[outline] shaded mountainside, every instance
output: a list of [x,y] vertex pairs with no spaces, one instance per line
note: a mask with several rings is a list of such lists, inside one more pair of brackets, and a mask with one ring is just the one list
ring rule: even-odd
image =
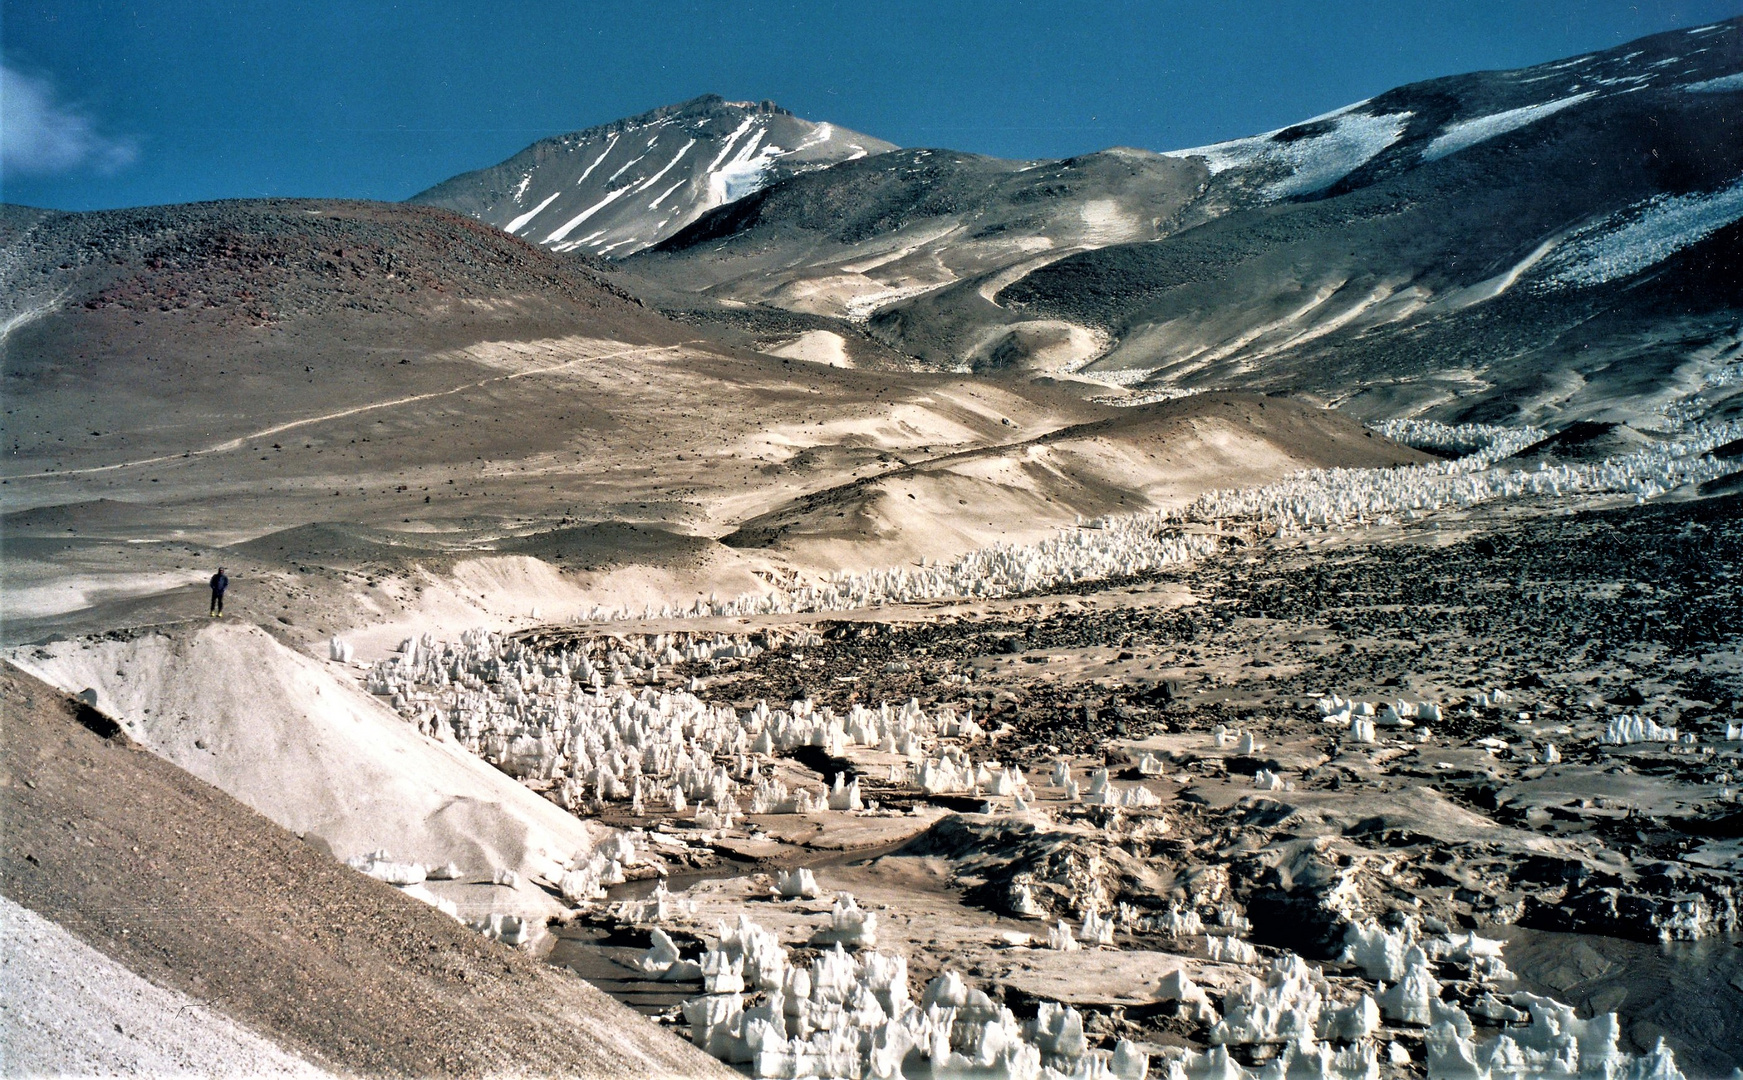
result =
[[715,94],[617,121],[537,142],[496,166],[456,176],[412,197],[411,202],[448,207],[555,250],[618,257],[636,252],[676,232],[712,208],[743,197],[779,179],[834,163],[894,149],[892,144],[828,124],[803,120],[771,103],[728,102]]
[[1404,87],[1322,119],[1254,139],[1182,152],[1215,170],[1203,212],[1220,215],[1154,244],[1114,246],[1060,260],[1003,289],[998,300],[1016,309],[1094,327],[1115,343],[1086,373],[1171,385],[1306,389],[1378,416],[1428,409],[1455,420],[1598,415],[1617,403],[1646,410],[1736,356],[1743,295],[1735,267],[1743,205],[1743,144],[1734,129],[1743,92],[1743,22],[1644,39],[1609,52],[1517,71],[1463,76]]
[[220,792],[128,742],[108,717],[9,667],[0,672],[0,766],[6,826],[0,845],[0,891],[151,981],[187,994],[272,1040],[343,1074],[371,1076],[478,1076],[511,1073],[605,1077],[731,1076],[728,1070],[573,976],[489,940],[432,907],[348,868]]

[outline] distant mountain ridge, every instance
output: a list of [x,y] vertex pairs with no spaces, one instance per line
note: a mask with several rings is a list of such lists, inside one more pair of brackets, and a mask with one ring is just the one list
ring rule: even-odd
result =
[[1379,417],[1433,410],[1444,419],[1548,422],[1579,418],[1651,422],[1681,388],[1697,388],[1738,360],[1743,318],[1743,141],[1735,128],[1743,103],[1743,18],[1640,39],[1610,50],[1515,70],[1466,74],[1412,84],[1280,131],[1173,154],[1207,164],[1211,184],[1184,218],[1192,224],[1151,245],[1111,245],[1053,262],[1001,290],[994,300],[1015,317],[1060,319],[1102,332],[1112,344],[1081,373],[1156,388],[1224,386],[1309,391]]
[[1659,430],[1695,418],[1743,415],[1743,17],[1518,70],[1469,73],[1414,83],[1268,133],[1165,153],[1119,147],[1054,161],[1021,161],[891,144],[763,104],[704,97],[534,144],[504,163],[446,181],[402,205],[273,200],[74,214],[0,208],[0,327],[15,366],[57,356],[98,323],[128,353],[206,351],[205,336],[256,332],[288,362],[309,346],[270,336],[292,326],[326,351],[365,331],[373,349],[413,337],[439,347],[570,334],[580,324],[616,341],[663,344],[687,336],[818,364],[1077,380],[1079,394],[1164,398],[1209,388],[1304,394],[1362,416],[1559,425],[1583,419]]
[[535,143],[498,165],[454,177],[412,197],[411,202],[445,207],[501,228],[530,242],[557,251],[623,257],[663,240],[711,209],[743,197],[782,179],[839,162],[896,149],[891,143],[829,124],[802,119],[771,102],[731,102],[713,94]]
[[1164,153],[1112,150],[1054,162],[1009,162],[946,151],[908,150],[810,172],[708,212],[687,228],[619,265],[625,288],[674,311],[685,294],[722,305],[740,323],[769,308],[840,320],[919,364],[949,369],[1082,377],[1164,395],[1212,387],[1309,393],[1369,415],[1545,423],[1581,418],[1653,423],[1679,396],[1717,380],[1732,386],[1743,345],[1743,195],[1743,18],[1643,38],[1609,50],[1508,71],[1477,72],[1417,82],[1268,133]]
[[1743,88],[1734,71],[1740,58],[1736,36],[1738,20],[1655,35],[1606,50],[1515,69],[1472,72],[1403,85],[1327,113],[1268,132],[1199,147],[1166,151],[1169,156],[1203,160],[1215,178],[1210,202],[1226,206],[1259,205],[1293,199],[1334,197],[1498,140],[1501,145],[1529,143],[1542,130],[1536,126],[1568,110],[1580,110],[1640,92],[1674,90],[1713,95]]

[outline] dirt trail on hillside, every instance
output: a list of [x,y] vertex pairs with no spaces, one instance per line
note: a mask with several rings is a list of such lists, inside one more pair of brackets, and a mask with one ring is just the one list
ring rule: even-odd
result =
[[474,1076],[516,1074],[622,1077],[729,1076],[733,1073],[578,980],[482,937],[440,912],[337,863],[220,792],[129,743],[105,716],[10,668],[0,671],[0,893],[57,923],[143,977],[196,998],[297,1053],[341,1071],[382,1076]]

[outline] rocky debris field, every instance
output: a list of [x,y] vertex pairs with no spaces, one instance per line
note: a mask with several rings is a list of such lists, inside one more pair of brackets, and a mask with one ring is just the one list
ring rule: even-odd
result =
[[623,310],[635,303],[582,263],[562,260],[471,219],[440,209],[329,200],[235,200],[182,206],[67,214],[10,208],[0,219],[0,235],[12,253],[14,284],[22,296],[37,288],[59,288],[67,301],[91,311],[114,308],[136,313],[198,310],[246,324],[374,311],[428,314],[442,304],[469,300],[482,309],[503,296],[535,296],[585,312]]
[[[1297,548],[1254,553],[1237,571],[1209,562],[1173,575],[1201,602],[1169,609],[1057,610],[1020,619],[977,618],[967,625],[836,625],[804,650],[803,667],[772,652],[758,669],[716,684],[775,702],[805,695],[820,703],[938,697],[976,707],[983,726],[1010,728],[1004,744],[1009,761],[1039,769],[1058,756],[1105,756],[1109,768],[1135,767],[1133,745],[1149,737],[1225,729],[1251,732],[1261,741],[1290,741],[1321,694],[1442,703],[1440,720],[1406,731],[1389,753],[1383,740],[1341,754],[1345,731],[1317,738],[1322,760],[1292,781],[1298,791],[1387,790],[1425,786],[1502,826],[1605,845],[1653,867],[1632,883],[1576,858],[1531,857],[1529,866],[1498,866],[1514,890],[1452,890],[1479,904],[1458,916],[1631,936],[1695,936],[1738,929],[1734,872],[1708,865],[1743,828],[1735,791],[1743,782],[1734,748],[1743,698],[1737,643],[1743,639],[1743,599],[1736,576],[1743,528],[1731,499],[1492,522],[1457,539],[1431,527],[1339,552]],[[1687,738],[1611,746],[1605,738],[1632,716]],[[1213,776],[1280,770],[1260,753],[1188,763]],[[1049,663],[1081,658],[1113,671],[1087,679],[1036,679]],[[1422,857],[1421,841],[1373,819],[1366,828],[1394,851]],[[973,691],[940,687],[939,671],[974,672]],[[1477,747],[1475,760],[1451,760],[1435,746]],[[1677,912],[1695,892],[1707,896],[1693,920]],[[1401,895],[1422,895],[1408,880]]]
[[[1193,604],[1079,609],[1070,598],[1082,587],[1059,586],[1057,604],[1038,594],[1019,611],[920,622],[838,621],[812,626],[813,644],[765,653],[713,681],[709,697],[731,688],[740,700],[810,698],[820,705],[908,698],[960,701],[1017,730],[1017,760],[1044,758],[1043,742],[1077,754],[1116,739],[1211,719],[1247,727],[1262,710],[1292,707],[1328,693],[1455,700],[1498,689],[1513,695],[1508,703],[1445,718],[1442,731],[1532,741],[1538,731],[1506,713],[1646,708],[1666,723],[1718,727],[1743,704],[1743,675],[1731,655],[1743,631],[1743,589],[1735,569],[1743,552],[1743,501],[1731,498],[1540,517],[1514,506],[1453,527],[1433,521],[1400,528],[1382,540],[1243,547],[1231,556],[1103,582],[1108,591],[1153,589],[1164,584],[1189,590]],[[1108,671],[1087,679],[1034,679],[1082,649]],[[973,671],[973,689],[951,689],[947,675]]]

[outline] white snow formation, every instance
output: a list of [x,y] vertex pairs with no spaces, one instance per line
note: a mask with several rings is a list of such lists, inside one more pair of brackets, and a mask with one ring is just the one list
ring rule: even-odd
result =
[[[398,652],[371,667],[365,684],[424,734],[479,756],[510,776],[548,786],[555,802],[578,812],[613,802],[688,811],[704,827],[723,827],[746,811],[758,814],[864,811],[858,782],[838,775],[834,789],[792,789],[772,774],[771,757],[812,745],[840,757],[851,745],[902,756],[908,763],[891,781],[928,794],[962,793],[1015,799],[1027,788],[1020,774],[991,758],[975,759],[965,748],[985,735],[971,711],[960,715],[948,704],[927,713],[914,698],[901,706],[853,707],[844,715],[802,699],[776,710],[762,702],[743,712],[708,704],[689,692],[626,685],[683,660],[752,655],[761,649],[740,636],[657,634],[639,640],[588,641],[557,649],[534,648],[514,639],[477,629],[451,644],[429,636],[403,641]],[[640,858],[635,842],[620,834],[567,865],[557,876],[563,893],[575,902],[593,899]],[[801,869],[776,887],[795,897],[817,887]],[[1142,801],[1109,786],[1101,777],[1110,804],[1138,806]],[[377,873],[410,877],[421,872],[384,864]]]
[[[1211,145],[1167,152],[1166,156],[1202,159],[1213,175],[1235,168],[1252,169],[1269,178],[1259,191],[1267,199],[1280,199],[1320,192],[1356,170],[1402,138],[1412,113],[1374,115],[1360,111],[1364,101],[1284,129]],[[1293,139],[1284,134],[1300,127],[1312,133]]]
[[1625,715],[1610,718],[1607,729],[1601,739],[1604,744],[1622,746],[1646,742],[1658,742],[1673,743],[1678,741],[1679,733],[1675,727],[1662,727],[1651,719],[1635,715]]
[[779,871],[776,880],[776,892],[780,897],[788,899],[814,899],[820,895],[820,890],[813,871],[807,868],[801,868],[793,871]]
[[1587,287],[1628,277],[1654,265],[1743,218],[1743,180],[1715,191],[1674,196],[1662,195],[1642,201],[1575,232],[1562,246],[1545,260],[1541,289]]
[[1743,90],[1743,72],[1714,78],[1684,85],[1681,89],[1687,92],[1702,93],[1717,93],[1737,91]]
[[[656,929],[642,969],[662,973],[683,964],[702,978],[705,994],[682,1006],[695,1044],[757,1077],[881,1078],[972,1077],[1005,1080],[1290,1080],[1378,1080],[1383,1019],[1424,1030],[1430,1080],[1556,1076],[1674,1080],[1682,1076],[1663,1044],[1638,1060],[1622,1050],[1615,1013],[1580,1021],[1569,1006],[1525,992],[1502,998],[1487,988],[1471,1007],[1498,1034],[1480,1038],[1466,1008],[1441,999],[1436,965],[1468,965],[1470,979],[1485,988],[1508,975],[1498,959],[1499,943],[1468,934],[1417,941],[1414,924],[1392,932],[1370,923],[1349,926],[1347,955],[1377,984],[1372,992],[1329,982],[1317,967],[1288,952],[1235,982],[1217,1007],[1181,968],[1162,978],[1154,996],[1209,1024],[1210,1048],[1202,1053],[1173,1047],[1157,1055],[1123,1039],[1111,1051],[1090,1049],[1081,1014],[1071,1006],[1042,1001],[1033,1020],[1022,1021],[949,969],[928,983],[916,1002],[910,994],[906,956],[835,947],[798,966],[775,936],[741,915],[735,925],[724,922],[698,961],[683,962],[669,936]],[[1249,1069],[1232,1055],[1229,1048],[1265,1048],[1269,1064]],[[1068,923],[1050,932],[1051,949],[1077,949]],[[1401,1064],[1398,1043],[1387,1043],[1388,1062]]]
[[1392,524],[1436,510],[1467,507],[1501,498],[1589,496],[1603,494],[1631,494],[1641,502],[1687,484],[1697,484],[1727,473],[1735,466],[1709,456],[1712,449],[1743,435],[1743,421],[1697,426],[1671,439],[1633,453],[1594,463],[1543,465],[1533,471],[1492,469],[1495,458],[1518,452],[1521,434],[1461,459],[1394,469],[1346,469],[1310,470],[1271,485],[1247,490],[1210,492],[1183,510],[1154,515],[1158,519],[1195,521],[1245,519],[1275,524],[1284,536],[1371,524]]
[[1595,91],[1587,91],[1575,95],[1448,124],[1423,152],[1423,160],[1434,161],[1458,152],[1478,143],[1518,129],[1597,96]]

